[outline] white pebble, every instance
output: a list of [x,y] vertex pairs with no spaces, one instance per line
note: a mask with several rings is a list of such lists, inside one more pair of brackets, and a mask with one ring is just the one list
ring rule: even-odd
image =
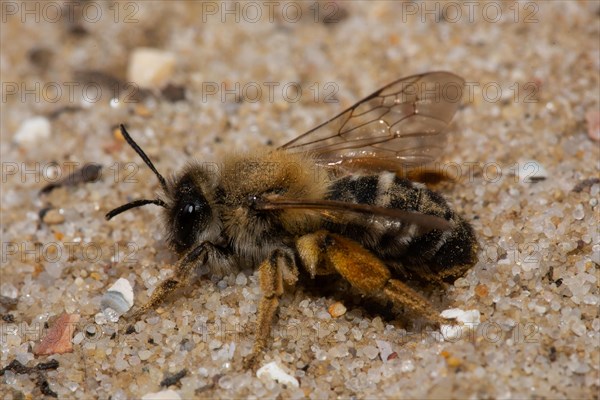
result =
[[240,272],[236,277],[235,283],[239,286],[245,286],[247,283],[247,279],[246,275],[242,272]]
[[148,393],[142,396],[141,399],[144,400],[180,400],[181,398],[178,393],[174,391],[169,389],[170,390],[166,390],[158,392],[152,393]]
[[119,389],[113,393],[111,397],[112,400],[125,400],[127,399],[127,395],[125,393],[122,389]]
[[138,356],[140,360],[144,361],[149,359],[152,355],[153,354],[151,351],[147,350],[142,350],[138,352]]
[[379,353],[379,349],[374,346],[368,345],[366,347],[365,345],[362,349],[363,354],[372,360],[376,358]]
[[580,204],[578,204],[575,208],[572,214],[573,218],[577,220],[581,220],[585,217],[585,213],[582,205]]
[[48,274],[51,277],[57,279],[61,277],[63,268],[64,268],[64,264],[63,263],[59,261],[60,262],[48,262],[45,266],[45,270]]
[[462,329],[460,326],[454,325],[441,325],[440,327],[440,331],[442,334],[442,339],[448,341],[454,341],[458,339],[462,336]]
[[[468,328],[474,328],[480,324],[480,312],[477,310],[462,310],[457,308],[444,310],[440,315],[442,317],[448,319],[454,319],[460,322]],[[439,328],[444,340],[451,341],[459,339],[462,335],[462,327],[457,325],[451,325],[443,325]]]
[[0,295],[7,297],[11,299],[16,299],[18,296],[18,290],[15,286],[10,283],[3,283],[0,287]]
[[169,80],[175,69],[175,56],[171,53],[152,48],[135,48],[130,57],[127,74],[127,77],[130,82],[134,82],[142,88],[153,88],[157,89],[163,87]]
[[107,323],[108,322],[106,316],[101,311],[94,316],[94,320],[96,324],[101,325],[103,325]]
[[413,361],[411,360],[404,360],[403,362],[402,360],[401,368],[400,366],[402,372],[411,372],[411,371],[415,370],[415,365]]
[[520,164],[519,169],[519,177],[523,183],[529,183],[545,179],[549,176],[546,170],[541,164],[534,160],[530,160]]
[[127,279],[120,278],[112,285],[102,297],[101,302],[101,308],[105,314],[111,314],[107,315],[107,319],[113,321],[115,312],[117,316],[117,318],[127,312],[133,306],[134,300],[133,288]]
[[448,309],[443,311],[440,315],[442,318],[451,319],[455,319],[460,322],[466,325],[476,325],[480,324],[480,312],[477,310],[464,310],[456,308],[452,309]]
[[226,390],[230,390],[231,389],[233,384],[231,376],[225,375],[221,377],[218,382],[220,387]]
[[576,335],[581,336],[585,335],[586,331],[586,327],[584,323],[580,320],[575,320],[571,325],[571,329]]
[[278,382],[287,386],[299,387],[299,383],[297,379],[287,373],[274,361],[263,366],[256,372],[256,376],[259,378],[265,377],[269,379],[274,380]]
[[9,370],[7,371],[5,371],[4,378],[4,382],[8,385],[14,385],[17,381],[16,377],[16,373],[13,372]]
[[117,357],[115,361],[114,366],[117,371],[124,371],[128,369],[129,369],[130,366],[128,362],[124,359],[122,357]]
[[356,341],[360,341],[361,340],[363,336],[362,331],[358,329],[355,327],[356,328],[352,328],[351,332],[353,336]]
[[72,343],[76,345],[80,344],[84,340],[84,336],[82,332],[78,332],[74,337],[73,336]]
[[40,116],[33,117],[26,120],[21,124],[14,137],[14,140],[19,144],[30,144],[50,137],[51,133],[51,126],[50,122],[47,118]]
[[547,310],[547,307],[539,305],[536,304],[534,307],[534,311],[538,313],[543,315]]
[[393,351],[390,343],[386,341],[378,340],[376,340],[377,347],[379,348],[380,357],[384,363],[388,361],[388,359],[389,355],[393,353]]

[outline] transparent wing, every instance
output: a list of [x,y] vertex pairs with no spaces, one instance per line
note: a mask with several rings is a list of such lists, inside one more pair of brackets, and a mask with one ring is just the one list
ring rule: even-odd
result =
[[353,168],[384,169],[392,170],[396,167],[400,168],[426,164],[437,158],[444,148],[447,140],[446,130],[460,104],[464,85],[464,79],[452,73],[440,71],[411,76],[396,81],[382,88],[326,122],[280,147],[293,152],[311,152],[319,164],[334,166],[349,166]]

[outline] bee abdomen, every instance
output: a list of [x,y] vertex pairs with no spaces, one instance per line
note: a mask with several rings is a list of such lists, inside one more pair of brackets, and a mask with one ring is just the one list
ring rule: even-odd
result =
[[400,262],[406,268],[421,268],[425,265],[434,273],[454,266],[474,263],[474,255],[475,237],[471,226],[453,211],[441,195],[428,189],[424,185],[400,178],[396,174],[387,172],[378,175],[358,176],[348,176],[335,181],[330,187],[329,195],[330,199],[354,203],[371,204],[377,206],[418,212],[441,217],[454,223],[453,229],[448,231],[424,231],[416,224],[398,223],[381,224],[368,219],[353,219],[349,222],[326,223],[328,229],[357,241],[386,261]]

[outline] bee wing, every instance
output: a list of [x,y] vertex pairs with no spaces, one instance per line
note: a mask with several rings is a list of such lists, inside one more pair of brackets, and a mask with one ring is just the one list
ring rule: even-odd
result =
[[308,152],[314,155],[319,164],[329,166],[348,166],[353,169],[392,170],[425,164],[437,158],[444,148],[447,137],[444,133],[459,106],[464,84],[464,79],[452,73],[441,71],[415,75],[397,80],[375,92],[328,121],[285,144],[280,148],[294,152]]
[[325,218],[334,220],[341,215],[353,214],[363,217],[367,216],[377,218],[379,217],[385,220],[394,220],[419,226],[423,231],[427,231],[435,229],[443,231],[448,230],[452,228],[452,223],[446,219],[432,215],[422,213],[382,207],[367,204],[351,203],[341,201],[320,199],[289,199],[276,196],[267,196],[266,198],[256,199],[254,201],[253,208],[257,210],[279,210],[302,209],[319,212]]

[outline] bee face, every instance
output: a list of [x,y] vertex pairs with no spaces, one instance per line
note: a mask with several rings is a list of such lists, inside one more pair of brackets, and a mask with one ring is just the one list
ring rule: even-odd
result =
[[170,186],[169,195],[171,199],[169,206],[165,211],[166,217],[167,232],[169,232],[168,240],[170,245],[176,252],[181,254],[185,252],[195,245],[199,240],[203,232],[207,231],[211,222],[213,215],[213,211],[200,186],[196,182],[192,174],[188,172]]

